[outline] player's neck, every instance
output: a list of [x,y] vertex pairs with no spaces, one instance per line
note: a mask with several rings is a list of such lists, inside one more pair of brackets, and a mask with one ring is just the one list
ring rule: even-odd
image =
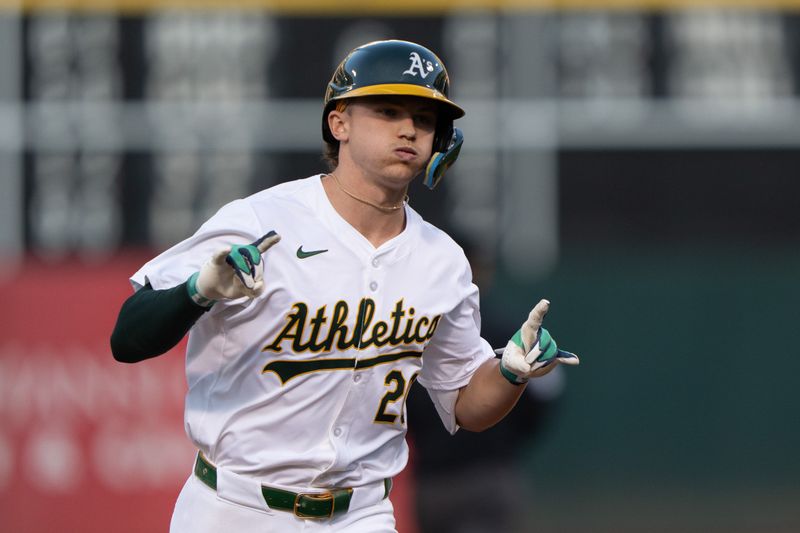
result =
[[323,186],[329,200],[336,211],[343,218],[373,244],[376,248],[401,233],[405,226],[405,213],[404,206],[407,199],[404,192],[400,200],[396,200],[397,194],[382,194],[379,188],[358,186],[356,180],[348,179],[335,173],[324,176],[322,180]]

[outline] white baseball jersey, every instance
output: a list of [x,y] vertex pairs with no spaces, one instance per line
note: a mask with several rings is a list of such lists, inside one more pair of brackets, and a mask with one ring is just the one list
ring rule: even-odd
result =
[[405,207],[407,225],[401,234],[377,248],[343,219],[330,204],[319,175],[277,186],[224,206],[192,236],[147,263],[130,278],[136,288],[149,282],[155,290],[169,288],[184,282],[215,252],[236,243],[249,243],[274,229],[283,239],[263,255],[265,291],[259,298],[218,302],[191,328],[186,355],[187,392],[184,421],[189,438],[214,464],[261,481],[287,487],[354,487],[395,476],[407,462],[405,398],[415,378],[428,389],[455,390],[467,384],[477,367],[495,355],[479,334],[478,292],[462,249],[444,233],[426,222],[410,207]]

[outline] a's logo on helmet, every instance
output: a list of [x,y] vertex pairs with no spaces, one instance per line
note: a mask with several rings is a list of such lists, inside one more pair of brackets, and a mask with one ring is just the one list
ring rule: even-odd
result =
[[408,69],[403,72],[403,74],[418,75],[424,79],[428,74],[434,70],[432,62],[426,60],[424,63],[420,56],[417,52],[412,52],[409,57],[411,63]]

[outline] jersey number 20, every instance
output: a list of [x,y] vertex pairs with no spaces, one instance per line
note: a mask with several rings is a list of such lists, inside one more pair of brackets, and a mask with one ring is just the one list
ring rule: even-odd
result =
[[[418,376],[418,373],[414,373],[406,386],[406,380],[403,375],[399,370],[393,370],[387,374],[384,382],[389,389],[383,397],[378,408],[374,421],[376,423],[394,424],[399,416],[401,424],[405,424],[404,412],[405,410],[405,400],[411,387]],[[398,402],[402,398],[399,415],[387,412],[390,405]]]

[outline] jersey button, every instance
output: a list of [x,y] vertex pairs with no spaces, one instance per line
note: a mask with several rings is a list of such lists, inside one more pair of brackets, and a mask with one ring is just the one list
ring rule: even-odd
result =
[[369,287],[372,291],[376,291],[378,287],[378,283],[374,281],[370,283]]
[[361,380],[361,376],[358,374],[356,374],[353,379],[353,381],[357,383],[358,382]]
[[334,429],[333,433],[335,437],[340,437],[342,433],[342,429],[337,427],[337,428]]
[[379,265],[379,261],[377,258],[373,258],[371,263],[373,267],[377,268]]

